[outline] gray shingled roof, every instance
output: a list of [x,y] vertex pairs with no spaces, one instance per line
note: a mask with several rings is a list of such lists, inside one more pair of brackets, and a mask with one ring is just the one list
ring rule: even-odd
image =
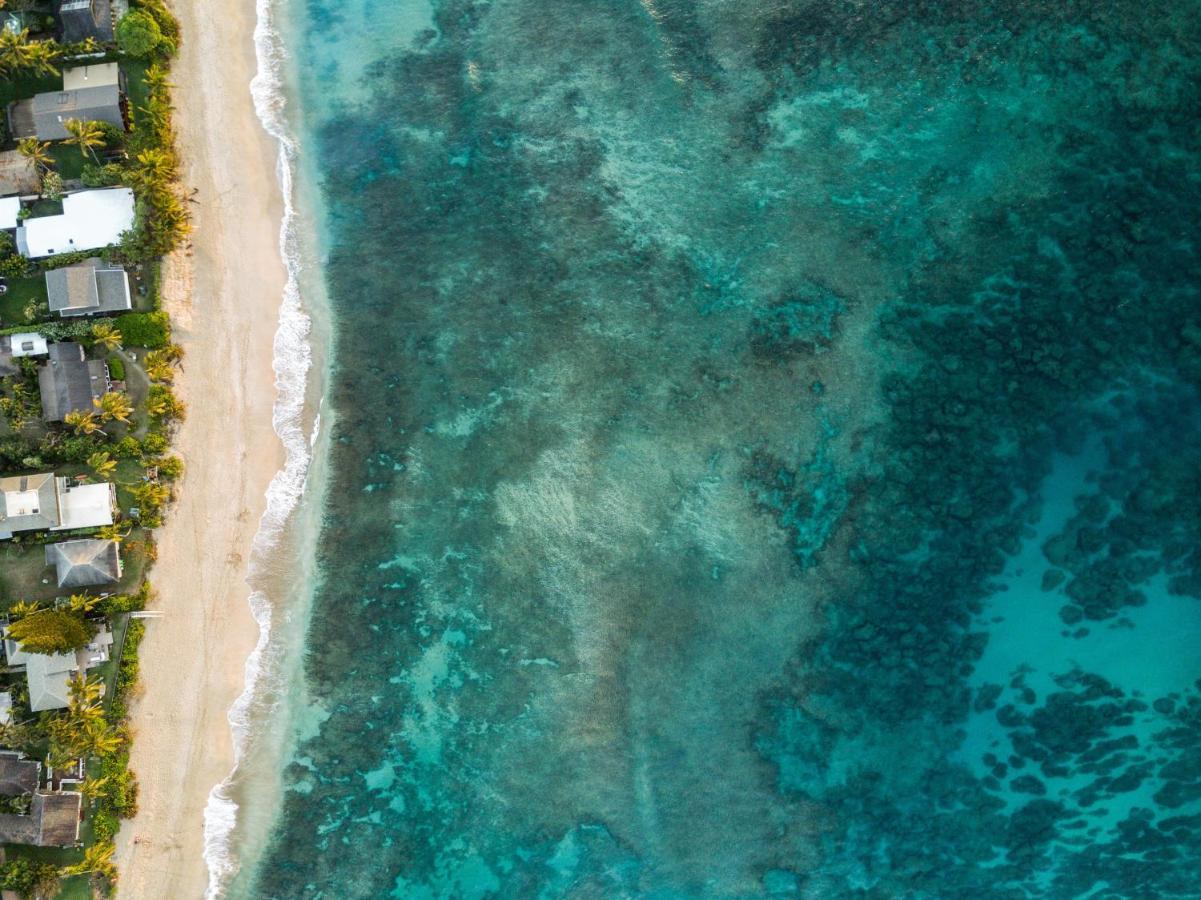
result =
[[92,258],[81,263],[48,271],[45,276],[50,310],[57,312],[63,317],[122,311],[131,309],[131,304],[126,273],[121,267],[105,265],[99,258]]
[[87,122],[94,121],[107,122],[119,128],[124,127],[121,111],[119,86],[115,84],[91,86],[68,91],[54,91],[35,95],[32,102],[32,109],[37,137],[41,140],[62,140],[70,136],[63,125],[71,118]]
[[57,572],[58,587],[81,587],[113,583],[120,579],[121,567],[117,542],[113,540],[84,539],[48,545],[45,549],[46,565],[55,567]]
[[75,845],[78,839],[82,798],[81,793],[64,791],[50,794],[34,794],[31,815],[39,823],[38,845],[64,847]]
[[15,796],[36,791],[39,785],[40,765],[36,760],[25,759],[14,753],[8,752],[0,752],[0,796]]
[[49,361],[38,370],[39,384],[44,420],[51,422],[63,421],[68,413],[75,411],[90,411],[94,409],[93,400],[103,395],[107,389],[107,372],[104,362],[100,360],[86,360],[83,347],[73,342],[62,342],[49,345]]
[[33,475],[14,476],[0,479],[0,538],[6,538],[18,531],[45,529],[58,526],[61,520],[55,476],[51,472]]
[[58,4],[58,12],[63,31],[63,40],[69,43],[78,42],[90,37],[102,43],[112,41],[114,37],[114,26],[110,0],[61,0]]

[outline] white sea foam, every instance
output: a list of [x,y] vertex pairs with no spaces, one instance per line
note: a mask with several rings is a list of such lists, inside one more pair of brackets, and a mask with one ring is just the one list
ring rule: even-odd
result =
[[[301,258],[297,233],[293,183],[296,147],[287,127],[282,79],[284,49],[273,23],[272,0],[256,0],[257,21],[254,36],[258,68],[250,87],[257,113],[266,131],[279,143],[277,174],[284,204],[279,246],[288,274],[273,347],[276,396],[272,423],[287,453],[284,467],[274,476],[266,492],[266,506],[254,539],[248,576],[252,580],[278,546],[284,529],[303,495],[313,445],[318,433],[317,421],[306,437],[303,418],[312,353],[307,340],[311,322],[302,307],[300,288]],[[279,649],[272,646],[272,599],[262,590],[253,591],[248,600],[259,629],[258,641],[245,666],[245,688],[228,713],[234,748],[234,768],[226,779],[211,790],[204,814],[204,854],[209,876],[206,900],[221,898],[240,865],[233,843],[239,807],[229,794],[252,734],[251,723],[270,715],[275,705],[270,680],[279,670]]]

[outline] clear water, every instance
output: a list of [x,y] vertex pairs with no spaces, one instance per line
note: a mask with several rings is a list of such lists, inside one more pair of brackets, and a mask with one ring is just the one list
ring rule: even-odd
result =
[[1201,869],[1201,397],[1199,74],[1201,10],[1196,4],[929,3],[507,0],[307,0],[286,7],[303,176],[320,198],[315,217],[335,352],[327,403],[334,421],[298,720],[306,723],[284,767],[284,801],[264,847],[247,847],[231,897],[1196,897]]

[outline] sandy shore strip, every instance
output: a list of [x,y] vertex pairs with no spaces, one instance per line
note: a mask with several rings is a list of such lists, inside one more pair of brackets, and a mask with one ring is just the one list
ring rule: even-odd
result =
[[257,119],[248,86],[256,71],[254,0],[183,0],[173,4],[185,38],[173,71],[177,125],[187,190],[194,188],[192,244],[167,261],[163,304],[172,316],[176,339],[187,351],[177,387],[189,410],[175,445],[186,464],[178,501],[158,535],[159,559],[151,574],[164,618],[150,622],[141,649],[140,688],[131,712],[135,738],[130,763],[140,782],[139,814],[121,828],[117,843],[122,897],[201,898],[208,881],[203,853],[203,811],[210,791],[233,767],[233,751],[227,713],[244,686],[244,666],[258,633],[247,603],[246,562],[265,502],[264,492],[285,456],[272,427],[273,384],[272,343],[286,277],[277,245],[283,208],[275,171],[277,149]]

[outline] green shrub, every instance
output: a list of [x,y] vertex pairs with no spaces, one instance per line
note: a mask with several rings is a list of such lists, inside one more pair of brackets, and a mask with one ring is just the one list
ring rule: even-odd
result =
[[120,820],[115,810],[106,803],[101,803],[91,818],[93,834],[98,843],[112,839],[120,828]]
[[139,594],[114,594],[104,599],[100,605],[100,609],[108,616],[142,610],[145,604],[144,598]]
[[142,451],[145,456],[155,456],[161,454],[166,451],[168,444],[167,438],[163,434],[156,432],[150,432],[144,438],[141,445]]
[[145,313],[128,313],[115,318],[115,324],[121,335],[123,345],[129,347],[140,347],[155,349],[166,346],[170,339],[170,327],[167,315],[161,311]]
[[111,451],[114,457],[120,459],[140,459],[142,456],[142,445],[136,438],[131,435],[125,435],[112,447]]
[[148,58],[159,48],[163,41],[163,36],[160,26],[153,16],[144,11],[134,9],[121,18],[114,31],[118,48],[124,53],[137,58]]
[[113,380],[120,381],[124,381],[126,376],[126,372],[124,360],[120,356],[114,355],[108,358],[107,363],[110,375]]
[[170,480],[174,480],[178,478],[182,475],[184,466],[182,459],[177,456],[172,455],[155,460],[154,464],[158,467],[160,477]]

